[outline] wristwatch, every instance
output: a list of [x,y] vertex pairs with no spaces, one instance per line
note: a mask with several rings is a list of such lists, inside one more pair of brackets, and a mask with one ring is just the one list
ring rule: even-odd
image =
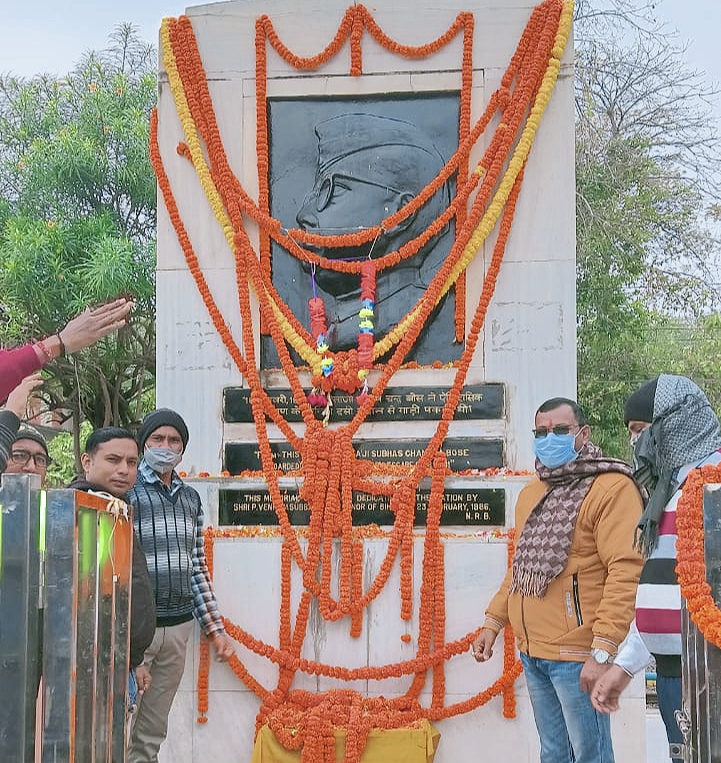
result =
[[595,648],[591,650],[591,657],[599,664],[606,664],[612,662],[612,655],[608,652],[599,648]]

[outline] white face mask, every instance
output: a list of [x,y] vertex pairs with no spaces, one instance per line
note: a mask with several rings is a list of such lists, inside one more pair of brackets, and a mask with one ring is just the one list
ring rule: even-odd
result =
[[165,474],[173,470],[179,464],[182,459],[182,453],[177,452],[169,448],[161,447],[156,448],[146,448],[143,455],[146,462],[151,469],[157,473],[161,474]]

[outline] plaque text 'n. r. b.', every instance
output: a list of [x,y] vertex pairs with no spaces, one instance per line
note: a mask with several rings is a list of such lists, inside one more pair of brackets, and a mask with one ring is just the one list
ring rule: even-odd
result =
[[[499,526],[505,523],[505,491],[500,489],[465,487],[447,488],[444,492],[441,525],[448,526],[480,525]],[[220,489],[219,494],[219,516],[221,525],[279,525],[278,518],[270,496],[266,488]],[[353,492],[353,525],[392,525],[395,520],[389,497]],[[281,488],[290,524],[302,526],[309,524],[310,514],[307,505],[300,497],[296,488]],[[430,490],[420,488],[417,492],[414,525],[425,527]]]

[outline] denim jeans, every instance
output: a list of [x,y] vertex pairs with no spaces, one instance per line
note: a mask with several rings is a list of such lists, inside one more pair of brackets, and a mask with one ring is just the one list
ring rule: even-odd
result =
[[541,745],[541,763],[614,763],[609,715],[597,713],[592,706],[589,694],[581,690],[580,675],[584,663],[539,659],[520,653]]
[[135,672],[132,668],[129,673],[128,687],[127,709],[130,714],[134,713],[137,708],[138,690]]
[[[682,678],[665,676],[657,674],[656,681],[656,688],[659,710],[665,726],[669,744],[683,743],[683,738],[674,716],[674,712],[681,709],[682,703]],[[682,763],[682,758],[671,758],[675,762]]]

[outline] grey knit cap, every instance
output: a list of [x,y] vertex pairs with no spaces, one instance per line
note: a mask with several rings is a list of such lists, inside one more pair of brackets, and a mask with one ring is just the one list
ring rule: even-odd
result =
[[142,422],[138,437],[139,450],[142,452],[147,439],[154,431],[163,426],[172,426],[177,430],[181,437],[183,444],[183,451],[187,447],[187,443],[189,439],[189,433],[188,428],[183,418],[176,412],[168,408],[160,408],[149,413],[145,416]]

